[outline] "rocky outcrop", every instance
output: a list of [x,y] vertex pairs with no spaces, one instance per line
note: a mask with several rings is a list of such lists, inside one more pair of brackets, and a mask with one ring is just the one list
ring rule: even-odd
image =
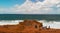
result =
[[43,27],[42,23],[38,22],[35,20],[23,20],[25,21],[18,23],[20,24],[14,25],[6,25],[0,26],[0,33],[60,33],[60,29],[55,29]]

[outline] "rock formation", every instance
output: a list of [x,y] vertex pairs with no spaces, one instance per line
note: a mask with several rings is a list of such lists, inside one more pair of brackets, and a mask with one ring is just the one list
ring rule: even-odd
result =
[[0,33],[60,33],[60,29],[53,29],[49,27],[50,28],[44,27],[43,27],[42,23],[38,22],[35,20],[23,20],[25,21],[18,23],[20,24],[14,25],[6,25],[0,26]]

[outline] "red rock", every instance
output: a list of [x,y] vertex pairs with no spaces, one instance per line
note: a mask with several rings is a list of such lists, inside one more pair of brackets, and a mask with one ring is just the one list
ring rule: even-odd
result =
[[53,29],[49,27],[50,28],[44,28],[42,24],[43,23],[38,22],[35,20],[24,20],[24,22],[20,22],[19,24],[15,25],[6,25],[0,26],[0,33],[60,33],[60,29]]

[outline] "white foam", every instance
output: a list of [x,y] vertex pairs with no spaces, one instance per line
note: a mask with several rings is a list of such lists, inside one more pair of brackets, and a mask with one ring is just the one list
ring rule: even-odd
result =
[[0,25],[13,25],[20,24],[18,23],[23,21],[24,20],[2,20],[1,22],[0,20]]
[[38,21],[43,23],[43,26],[48,26],[46,27],[50,26],[50,28],[60,29],[60,22],[56,21],[48,21],[50,22],[45,21],[41,20],[43,21]]
[[[37,21],[43,23],[43,26],[50,26],[50,28],[60,29],[60,21],[52,21],[40,20],[41,21]],[[0,20],[0,25],[15,25],[20,23],[18,22],[23,22],[23,20],[9,20],[11,21],[2,20],[1,22]]]

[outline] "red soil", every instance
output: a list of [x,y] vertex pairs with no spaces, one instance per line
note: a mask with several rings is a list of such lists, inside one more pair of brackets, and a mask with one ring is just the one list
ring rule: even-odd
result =
[[15,25],[6,25],[0,26],[0,33],[60,33],[60,29],[58,29],[46,28],[43,27],[42,23],[40,23],[35,20],[24,20],[24,22],[20,22],[19,24]]

